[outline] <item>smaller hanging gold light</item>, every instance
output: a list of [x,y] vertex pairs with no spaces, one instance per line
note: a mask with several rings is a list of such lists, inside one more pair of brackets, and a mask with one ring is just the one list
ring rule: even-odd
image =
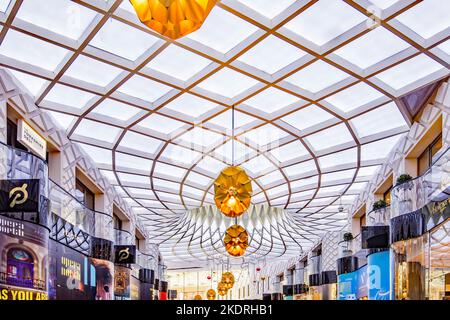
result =
[[218,208],[225,216],[233,218],[242,215],[247,210],[250,205],[252,190],[252,186],[250,178],[242,168],[235,166],[230,166],[232,167],[224,168],[215,181],[214,185],[215,203]]
[[224,243],[226,251],[232,256],[237,257],[244,255],[248,246],[248,234],[246,230],[242,226],[238,225],[231,225],[226,231],[224,238]]
[[202,300],[202,299],[201,295],[198,294],[194,296],[194,300]]
[[219,296],[225,296],[227,294],[228,290],[223,282],[219,282],[218,285],[217,291]]
[[210,288],[207,292],[207,299],[210,300],[215,300],[216,296],[216,294],[215,290],[211,289]]
[[222,281],[220,282],[224,283],[225,286],[227,290],[231,289],[234,285],[235,281],[234,276],[231,272],[225,272],[222,276]]
[[135,10],[140,21],[148,27],[162,35],[166,36],[172,39],[177,39],[195,31],[199,29],[217,2],[219,0],[130,0],[131,3]]

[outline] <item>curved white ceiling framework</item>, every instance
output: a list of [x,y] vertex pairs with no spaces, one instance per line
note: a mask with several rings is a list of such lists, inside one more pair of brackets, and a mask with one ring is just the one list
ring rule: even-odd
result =
[[[66,131],[71,140],[78,142],[97,164],[139,216],[154,232],[156,239],[172,226],[184,224],[189,210],[213,204],[213,182],[220,170],[231,163],[231,107],[236,108],[236,164],[243,166],[252,178],[254,191],[253,204],[263,204],[285,209],[300,228],[295,232],[317,237],[326,232],[342,228],[347,220],[347,213],[338,211],[340,194],[344,206],[350,204],[366,185],[402,134],[408,130],[410,122],[407,113],[396,104],[400,96],[447,76],[450,65],[450,1],[435,0],[420,1],[336,0],[305,1],[223,0],[214,9],[200,30],[177,41],[168,41],[141,25],[128,1],[77,0],[17,1],[0,0],[0,64],[11,71],[30,93],[41,108],[47,110]],[[308,249],[306,241],[301,247]]]
[[[149,233],[155,235],[149,239],[159,244],[160,250],[168,266],[176,266],[178,261],[183,261],[184,266],[198,266],[199,263],[207,266],[210,261],[220,261],[229,256],[224,248],[223,241],[226,229],[236,223],[244,227],[249,235],[249,246],[244,257],[230,259],[229,263],[233,265],[242,265],[264,259],[268,260],[282,257],[286,258],[298,256],[302,252],[304,247],[309,248],[317,239],[317,233],[296,220],[292,215],[282,208],[277,208],[266,205],[252,205],[245,214],[236,219],[227,218],[214,206],[207,206],[187,211],[180,217],[175,218],[172,223],[163,222],[159,223],[157,218],[149,228]],[[334,226],[340,227],[339,221],[335,221]]]

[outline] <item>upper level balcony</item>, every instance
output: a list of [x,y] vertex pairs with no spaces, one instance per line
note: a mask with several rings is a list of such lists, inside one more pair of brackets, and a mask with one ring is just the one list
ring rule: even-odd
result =
[[429,169],[422,175],[416,178],[395,186],[391,192],[391,218],[392,218],[415,211],[422,208],[432,201],[441,201],[449,197],[450,193],[450,155],[449,148],[444,151],[433,163]]

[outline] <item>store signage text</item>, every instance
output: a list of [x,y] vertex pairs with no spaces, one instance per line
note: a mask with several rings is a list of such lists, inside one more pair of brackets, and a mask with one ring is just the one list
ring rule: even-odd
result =
[[29,148],[40,157],[43,159],[46,159],[47,148],[47,144],[46,140],[42,137],[30,126],[24,121],[20,119],[18,122],[18,127],[17,138],[19,142],[20,142]]
[[35,292],[22,290],[8,289],[1,289],[0,292],[0,300],[48,300],[48,296],[46,293],[40,292]]
[[0,219],[0,233],[2,233],[15,236],[22,237],[24,236],[24,224],[20,222],[11,221],[3,219]]

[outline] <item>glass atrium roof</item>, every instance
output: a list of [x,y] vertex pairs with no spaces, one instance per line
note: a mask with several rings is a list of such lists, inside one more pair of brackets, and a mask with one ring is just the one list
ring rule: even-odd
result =
[[[305,231],[304,251],[324,232],[339,230],[347,223],[347,214],[338,212],[340,201],[344,207],[351,204],[384,161],[395,144],[411,125],[410,115],[397,105],[398,97],[450,75],[450,1],[444,0],[338,0],[309,1],[305,0],[221,0],[213,10],[201,29],[177,41],[167,40],[141,24],[128,0],[29,0],[17,1],[0,0],[0,64],[11,72],[24,86],[40,108],[47,110],[74,141],[84,149],[157,238],[188,210],[213,204],[213,181],[220,171],[232,162],[232,106],[235,106],[235,163],[245,168],[253,180],[253,204],[265,204],[284,209]],[[180,264],[187,251],[178,255]]]

